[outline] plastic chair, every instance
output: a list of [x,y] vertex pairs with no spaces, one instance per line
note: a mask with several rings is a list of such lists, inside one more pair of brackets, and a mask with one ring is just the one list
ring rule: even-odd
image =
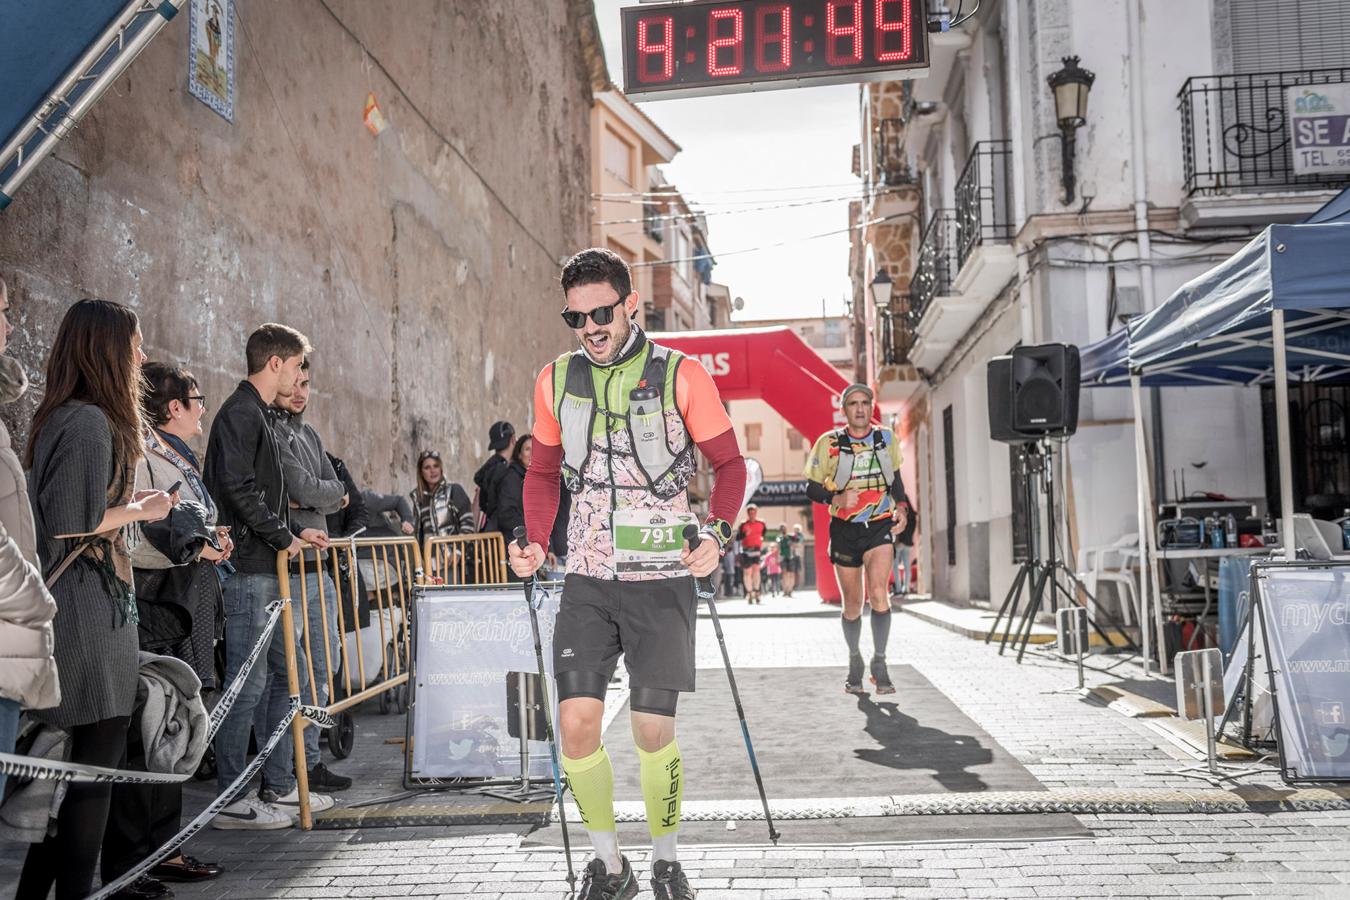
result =
[[1140,555],[1138,533],[1130,533],[1121,537],[1114,544],[1080,548],[1078,563],[1078,577],[1085,585],[1089,596],[1088,605],[1089,613],[1095,617],[1097,610],[1096,598],[1099,585],[1104,582],[1113,584],[1119,597],[1122,623],[1127,626],[1134,625],[1139,619],[1138,604],[1139,592],[1135,578],[1135,572]]

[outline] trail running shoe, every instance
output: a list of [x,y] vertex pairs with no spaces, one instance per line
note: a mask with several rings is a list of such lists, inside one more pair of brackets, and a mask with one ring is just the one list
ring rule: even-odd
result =
[[896,689],[890,679],[885,658],[880,656],[873,656],[870,666],[871,674],[871,680],[875,687],[878,695],[895,693]]
[[651,884],[652,890],[657,900],[696,900],[696,891],[690,886],[679,862],[656,860],[653,864]]
[[864,662],[861,654],[851,654],[849,661],[849,671],[844,689],[846,693],[861,695],[867,695],[862,683],[864,671]]
[[586,867],[578,900],[630,900],[637,895],[639,887],[627,857],[621,856],[622,868],[618,874],[610,875],[603,861],[598,858],[592,860]]

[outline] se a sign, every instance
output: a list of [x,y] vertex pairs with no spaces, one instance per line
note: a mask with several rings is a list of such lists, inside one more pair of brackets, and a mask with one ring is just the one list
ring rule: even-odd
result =
[[762,506],[802,506],[809,505],[811,501],[806,492],[808,480],[768,481],[762,482],[752,496],[750,501]]
[[1350,84],[1320,84],[1293,87],[1288,89],[1286,98],[1291,138],[1291,150],[1295,175],[1350,175]]
[[884,81],[902,77],[923,77],[929,64],[925,0],[705,0],[701,2],[653,4],[622,8],[624,91],[628,97],[654,99],[868,81]]

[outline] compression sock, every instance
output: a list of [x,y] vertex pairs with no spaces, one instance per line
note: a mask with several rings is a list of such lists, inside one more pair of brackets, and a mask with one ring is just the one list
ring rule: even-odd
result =
[[622,868],[618,845],[614,808],[614,788],[612,764],[603,743],[595,752],[581,759],[572,759],[563,754],[561,758],[562,767],[567,776],[573,797],[598,858],[603,861],[609,874],[617,874]]
[[875,657],[885,658],[891,622],[892,613],[889,609],[884,612],[878,612],[873,608],[871,615],[871,626]]
[[653,840],[653,860],[676,861],[676,849],[683,789],[682,764],[677,743],[673,739],[664,747],[651,753],[637,747],[640,763],[640,776],[649,830]]
[[841,622],[845,638],[848,645],[850,656],[860,656],[861,617],[851,620],[841,614]]

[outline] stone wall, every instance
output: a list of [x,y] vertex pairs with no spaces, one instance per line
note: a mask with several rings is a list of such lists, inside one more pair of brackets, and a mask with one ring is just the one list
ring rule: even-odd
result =
[[[21,442],[41,388],[47,352],[65,308],[83,295],[127,302],[140,313],[148,355],[189,365],[214,408],[244,375],[244,339],[257,324],[279,320],[303,330],[315,344],[313,423],[361,481],[382,490],[409,490],[417,451],[439,447],[452,478],[467,482],[485,450],[487,427],[501,417],[527,428],[532,381],[540,366],[571,343],[557,316],[559,261],[588,243],[591,72],[568,0],[237,0],[235,122],[227,122],[186,92],[188,16],[172,21],[0,215],[0,272],[11,284],[14,353],[27,365],[37,385],[21,407],[5,413]],[[376,138],[361,117],[368,92],[375,93],[389,127]]]

